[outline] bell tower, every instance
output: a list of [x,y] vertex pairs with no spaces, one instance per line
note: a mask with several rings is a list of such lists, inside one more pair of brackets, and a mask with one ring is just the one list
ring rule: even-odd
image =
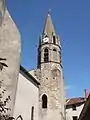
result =
[[65,116],[64,115],[64,92],[63,75],[62,70],[61,53],[61,47],[59,38],[56,33],[52,22],[50,13],[49,12],[46,18],[44,28],[41,36],[40,37],[39,41],[38,54],[38,62],[37,66],[40,70],[41,74],[40,80],[39,95],[39,112],[40,120],[63,120]]

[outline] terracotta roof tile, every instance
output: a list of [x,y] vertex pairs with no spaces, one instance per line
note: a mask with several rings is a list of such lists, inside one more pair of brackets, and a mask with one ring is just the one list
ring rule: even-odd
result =
[[87,100],[83,97],[77,97],[79,98],[75,98],[67,99],[66,101],[66,105],[70,105],[80,103],[85,102]]

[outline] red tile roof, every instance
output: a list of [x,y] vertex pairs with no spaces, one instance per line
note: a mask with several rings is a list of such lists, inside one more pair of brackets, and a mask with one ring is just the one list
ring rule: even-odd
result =
[[70,105],[80,103],[85,102],[87,100],[83,97],[77,97],[79,98],[75,98],[67,99],[66,101],[66,105]]

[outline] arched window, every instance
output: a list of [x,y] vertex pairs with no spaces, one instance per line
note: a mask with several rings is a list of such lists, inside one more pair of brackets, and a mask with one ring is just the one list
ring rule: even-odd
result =
[[56,48],[53,48],[53,61],[57,61],[58,57],[57,53],[58,55],[57,50]]
[[32,106],[31,111],[31,120],[34,120],[34,106]]
[[47,108],[47,96],[44,94],[42,97],[42,108]]
[[56,39],[54,35],[53,38],[53,44],[56,44]]
[[44,51],[44,62],[48,62],[49,56],[48,58],[49,55],[48,48],[45,48]]

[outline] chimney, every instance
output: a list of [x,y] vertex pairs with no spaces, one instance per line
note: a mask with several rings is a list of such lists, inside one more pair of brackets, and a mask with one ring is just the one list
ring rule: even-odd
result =
[[84,94],[85,98],[88,98],[89,93],[86,88],[85,90],[84,88]]

